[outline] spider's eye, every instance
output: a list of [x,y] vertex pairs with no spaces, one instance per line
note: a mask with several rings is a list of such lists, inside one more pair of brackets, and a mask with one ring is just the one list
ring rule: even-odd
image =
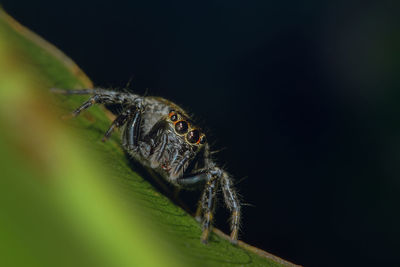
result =
[[178,119],[176,114],[174,114],[170,117],[171,121],[176,121]]
[[183,134],[187,132],[188,128],[188,123],[185,121],[180,121],[175,124],[175,131],[179,134]]
[[200,143],[201,144],[205,144],[206,142],[206,136],[204,135],[203,134],[200,138],[199,144]]
[[171,121],[175,121],[179,118],[178,117],[174,110],[172,110],[169,112],[169,116],[171,120]]
[[193,130],[189,132],[188,131],[187,138],[188,142],[193,143],[197,143],[199,141],[200,133],[197,129]]

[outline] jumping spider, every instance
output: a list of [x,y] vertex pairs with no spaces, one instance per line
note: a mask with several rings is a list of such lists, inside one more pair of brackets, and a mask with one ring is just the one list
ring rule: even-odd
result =
[[53,92],[64,94],[88,94],[92,96],[71,114],[75,116],[95,104],[117,104],[122,106],[123,110],[112,123],[104,136],[103,141],[108,139],[116,127],[121,128],[122,136],[122,147],[135,159],[145,166],[154,170],[169,182],[178,187],[188,188],[201,185],[205,187],[199,202],[200,217],[202,214],[202,230],[201,241],[206,244],[210,231],[217,192],[221,185],[225,204],[231,212],[231,233],[230,238],[232,243],[237,243],[240,218],[240,204],[236,193],[234,189],[232,180],[229,174],[218,166],[211,158],[210,148],[205,135],[200,128],[193,124],[188,114],[181,108],[175,104],[161,97],[142,96],[125,92],[119,92],[98,88],[94,89],[71,90],[52,89]]

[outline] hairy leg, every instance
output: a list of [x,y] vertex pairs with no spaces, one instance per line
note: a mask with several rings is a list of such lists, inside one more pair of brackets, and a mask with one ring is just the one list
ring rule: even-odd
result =
[[90,107],[95,104],[112,104],[131,105],[135,105],[141,98],[141,96],[134,94],[114,91],[97,88],[93,89],[69,90],[60,89],[56,88],[52,88],[51,92],[68,95],[74,94],[81,95],[87,95],[85,94],[93,95],[91,97],[72,113],[73,116],[77,116],[84,110]]
[[199,172],[195,174],[193,174],[189,176],[184,176],[176,179],[177,184],[178,184],[184,187],[186,186],[187,187],[194,186],[201,183],[205,183],[210,179],[210,175],[205,171],[206,172]]
[[218,190],[218,179],[214,178],[215,179],[212,179],[207,182],[201,198],[201,202],[200,204],[202,208],[203,214],[202,228],[203,232],[201,236],[201,240],[203,243],[207,243],[210,231],[212,224],[213,214],[215,207],[216,194]]
[[136,151],[138,148],[138,144],[140,136],[140,132],[142,119],[143,108],[142,107],[138,107],[134,106],[136,107],[132,107],[131,112],[132,115],[130,117],[127,121],[126,124],[123,134],[122,141],[122,145],[129,151]]
[[221,185],[225,203],[231,212],[231,233],[230,237],[232,243],[237,243],[239,227],[240,227],[240,203],[236,192],[233,186],[232,181],[228,174],[224,171],[222,171],[222,174],[220,179],[220,183]]
[[118,128],[124,125],[131,116],[132,114],[132,107],[125,109],[122,113],[118,115],[118,117],[114,120],[109,128],[105,134],[102,140],[103,142],[107,141],[113,132],[116,127]]
[[[204,183],[204,184],[208,181],[209,177],[209,175],[205,172],[200,172],[196,174],[193,174],[190,176],[183,177],[176,179],[176,183],[181,186],[184,187],[193,187],[200,184]],[[195,219],[200,223],[202,220],[202,216],[203,212],[202,203],[203,202],[199,201],[196,211],[195,215]]]

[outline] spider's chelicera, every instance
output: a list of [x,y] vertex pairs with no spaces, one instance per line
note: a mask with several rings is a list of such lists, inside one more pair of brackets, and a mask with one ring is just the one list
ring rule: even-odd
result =
[[136,94],[100,89],[66,90],[60,89],[52,89],[53,92],[65,94],[88,94],[92,95],[89,99],[73,112],[74,117],[78,115],[84,110],[95,104],[118,104],[122,106],[122,112],[118,115],[104,135],[103,141],[108,139],[115,128],[121,128],[122,136],[122,146],[130,155],[145,166],[153,169],[169,182],[178,187],[189,188],[202,185],[204,189],[199,204],[199,209],[202,220],[202,229],[201,242],[207,242],[212,221],[217,192],[222,189],[225,204],[231,212],[231,233],[230,238],[233,243],[237,242],[240,218],[240,204],[236,193],[234,189],[232,179],[228,173],[219,167],[211,158],[210,148],[205,135],[202,130],[195,125],[185,111],[175,104],[161,97],[141,96]]

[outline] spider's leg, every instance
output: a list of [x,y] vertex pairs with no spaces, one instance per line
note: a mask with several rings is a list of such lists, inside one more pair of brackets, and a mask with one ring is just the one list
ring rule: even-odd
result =
[[100,88],[96,88],[90,89],[90,88],[71,90],[56,88],[51,88],[50,91],[54,93],[68,95],[100,95],[106,101],[110,101],[113,103],[122,103],[129,100],[134,101],[142,96],[133,93],[110,90]]
[[126,123],[126,127],[123,134],[123,145],[129,149],[130,150],[136,150],[138,147],[138,141],[140,137],[141,122],[142,122],[143,107],[140,105],[131,108],[131,114],[132,114],[129,118]]
[[240,203],[236,192],[233,186],[232,181],[227,172],[223,171],[220,180],[221,185],[225,203],[231,212],[231,233],[230,237],[232,243],[237,243],[239,227],[240,225]]
[[[205,172],[198,172],[198,173],[190,175],[191,176],[181,177],[176,179],[176,183],[181,186],[184,187],[188,187],[195,186],[201,183],[206,183],[209,179],[209,175]],[[197,207],[195,215],[195,219],[199,222],[201,222],[202,218],[203,209],[202,206],[202,202],[200,201]]]
[[201,240],[203,243],[207,243],[210,231],[210,229],[213,217],[213,213],[215,205],[215,199],[218,188],[218,179],[212,179],[207,182],[201,198],[201,202],[200,204],[204,213],[202,225],[202,228],[203,232],[201,236]]
[[202,214],[202,207],[200,202],[199,205],[198,205],[194,216],[195,216],[196,221],[200,223],[201,222]]
[[129,104],[133,105],[141,99],[139,95],[108,90],[98,88],[92,89],[72,90],[68,90],[53,88],[50,90],[55,93],[70,95],[71,94],[77,94],[81,95],[86,94],[92,94],[93,96],[89,98],[89,100],[84,103],[71,114],[75,117],[79,115],[82,111],[90,107],[95,104]]
[[[202,228],[203,232],[201,236],[201,240],[203,243],[207,243],[208,237],[210,232],[210,228],[212,224],[213,213],[214,209],[215,201],[216,194],[218,190],[218,176],[214,176],[209,170],[189,176],[178,178],[176,181],[179,185],[184,186],[193,186],[200,183],[206,183],[205,188],[202,194],[195,216],[196,220],[200,222],[202,221]],[[202,214],[204,214],[202,218]]]
[[95,94],[101,91],[105,91],[105,90],[98,88],[90,89],[88,88],[84,89],[80,89],[70,90],[58,88],[51,88],[50,91],[54,93],[62,94],[66,95],[75,94],[83,95],[88,94]]
[[79,107],[72,112],[72,116],[76,117],[77,116],[84,110],[87,109],[93,105],[98,102],[98,98],[100,98],[96,95],[95,95],[90,98],[90,99],[85,102]]
[[125,124],[131,114],[131,108],[130,110],[129,108],[125,110],[120,114],[118,116],[112,123],[107,131],[104,136],[102,140],[103,142],[107,141],[113,132],[116,126],[118,128]]
[[195,174],[193,174],[189,176],[184,176],[176,179],[176,183],[184,187],[187,186],[193,186],[200,183],[204,183],[208,181],[210,178],[209,179],[209,174],[205,171],[203,172],[199,172]]

